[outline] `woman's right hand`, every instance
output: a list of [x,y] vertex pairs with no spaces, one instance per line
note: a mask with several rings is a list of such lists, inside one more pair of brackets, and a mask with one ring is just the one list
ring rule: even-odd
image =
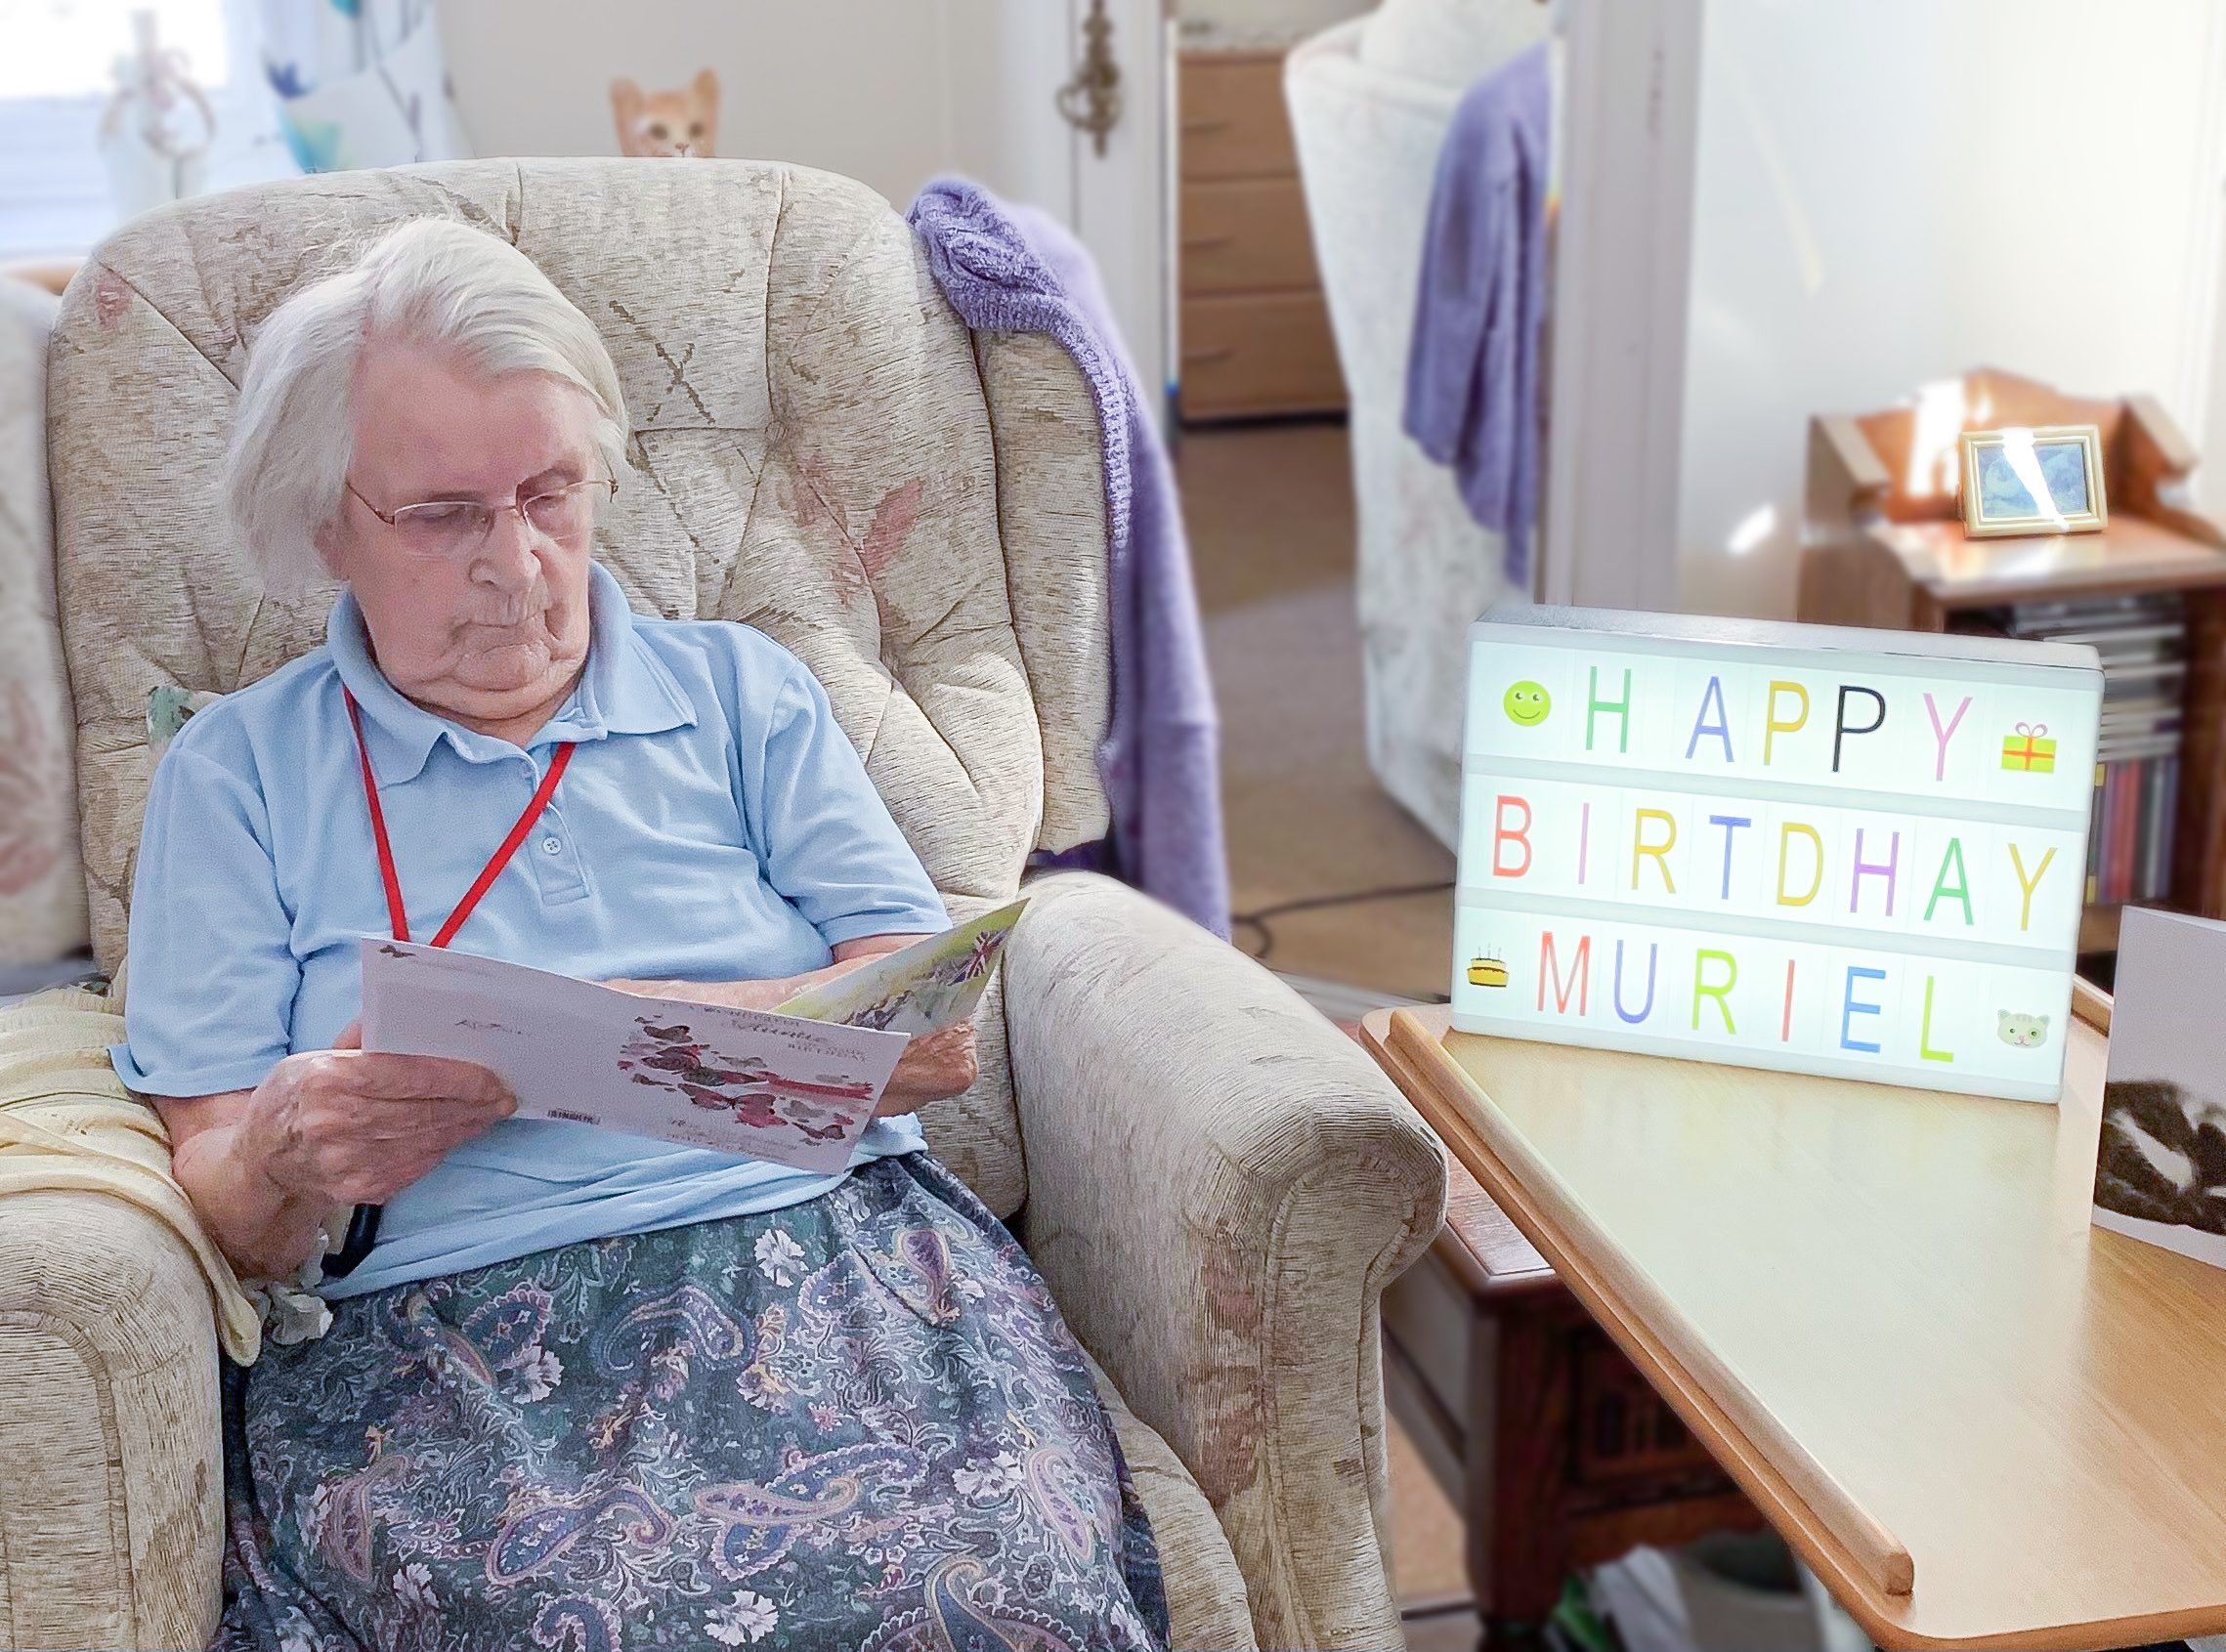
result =
[[249,1096],[231,1142],[232,1155],[287,1199],[324,1207],[383,1203],[430,1171],[449,1151],[516,1113],[516,1097],[498,1077],[483,1066],[444,1058],[364,1052],[358,1026],[350,1025],[330,1050],[304,1052],[283,1058]]

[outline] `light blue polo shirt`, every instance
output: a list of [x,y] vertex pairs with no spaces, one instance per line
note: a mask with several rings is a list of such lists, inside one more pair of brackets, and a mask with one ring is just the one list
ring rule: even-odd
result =
[[[135,876],[125,1041],[110,1052],[123,1082],[142,1094],[193,1097],[254,1087],[289,1052],[326,1047],[361,1010],[360,938],[389,933],[389,918],[342,686],[357,695],[413,937],[434,934],[531,799],[558,741],[579,742],[550,807],[453,940],[454,949],[590,979],[735,980],[785,977],[828,965],[834,944],[882,933],[934,933],[948,924],[940,898],[884,807],[810,670],[768,637],[740,624],[637,617],[612,574],[591,569],[591,648],[578,689],[526,750],[439,718],[406,700],[375,668],[357,603],[344,593],[328,620],[326,646],[195,714],[169,746],[152,781]],[[511,1119],[459,1149],[386,1206],[376,1248],[329,1295],[354,1294],[586,1240],[762,1211],[816,1198],[844,1179],[588,1125]],[[922,1148],[916,1118],[874,1122],[851,1164]]]

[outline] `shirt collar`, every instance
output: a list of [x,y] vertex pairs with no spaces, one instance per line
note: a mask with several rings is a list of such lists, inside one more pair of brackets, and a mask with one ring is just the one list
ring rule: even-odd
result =
[[[597,563],[589,571],[590,644],[586,663],[577,689],[530,743],[533,747],[559,741],[593,741],[611,735],[649,735],[697,724],[696,711],[668,669],[637,633],[630,606],[615,576]],[[341,681],[360,704],[375,772],[383,784],[407,782],[421,773],[433,747],[444,739],[466,760],[485,763],[512,754],[517,748],[505,741],[476,733],[412,703],[389,684],[372,657],[362,612],[352,592],[344,590],[327,617],[326,644]]]

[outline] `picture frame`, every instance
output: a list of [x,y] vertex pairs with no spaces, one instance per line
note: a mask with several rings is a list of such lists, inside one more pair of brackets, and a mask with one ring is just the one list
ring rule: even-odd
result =
[[1960,512],[1967,537],[2025,536],[2098,531],[2107,525],[2107,503],[2098,426],[2013,427],[1960,433]]

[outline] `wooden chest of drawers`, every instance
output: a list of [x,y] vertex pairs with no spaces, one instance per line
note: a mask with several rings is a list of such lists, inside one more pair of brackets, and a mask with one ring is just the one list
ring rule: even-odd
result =
[[1179,406],[1185,422],[1342,410],[1346,397],[1317,274],[1282,90],[1281,52],[1188,51],[1181,55],[1179,74]]

